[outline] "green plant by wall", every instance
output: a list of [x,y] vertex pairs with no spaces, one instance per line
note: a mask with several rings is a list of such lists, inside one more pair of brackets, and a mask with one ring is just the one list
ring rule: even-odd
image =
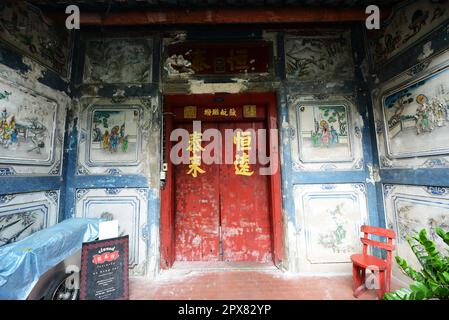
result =
[[[396,291],[384,295],[384,300],[415,300],[438,299],[445,300],[449,299],[449,249],[443,254],[436,249],[435,243],[428,238],[426,230],[424,229],[419,232],[419,234],[413,237],[407,236],[407,241],[422,267],[422,270],[419,272],[415,270],[403,259],[398,256],[395,258],[400,267],[414,282],[409,288],[403,288]],[[449,247],[449,233],[440,228],[436,228],[436,233]]]

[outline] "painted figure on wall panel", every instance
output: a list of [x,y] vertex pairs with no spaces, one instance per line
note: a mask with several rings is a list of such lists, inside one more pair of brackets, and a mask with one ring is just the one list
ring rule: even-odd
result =
[[93,111],[91,129],[90,162],[120,162],[124,163],[131,162],[135,162],[138,160],[139,130],[138,128],[140,116],[140,111],[137,109],[97,109]]
[[315,36],[287,37],[285,42],[286,62],[286,73],[287,79],[303,81],[308,81],[352,79],[354,74],[354,66],[350,40],[347,34],[336,34],[338,35],[320,36]]
[[26,94],[11,85],[2,82],[0,85],[0,163],[18,163],[47,164],[51,163],[53,155],[54,136],[57,107],[56,103],[46,100],[45,98]]
[[298,114],[300,133],[300,148],[301,160],[306,162],[313,161],[343,161],[351,159],[351,149],[348,131],[348,120],[347,107],[343,105],[319,105],[315,106],[299,106]]
[[369,43],[372,53],[372,59],[375,66],[383,63],[414,43],[437,27],[448,19],[449,9],[449,4],[447,0],[422,0],[397,9],[394,16],[388,23],[386,27],[382,27],[379,31],[375,30],[368,32]]
[[100,40],[87,40],[83,83],[96,84],[107,83],[111,84],[118,83],[147,83],[151,82],[152,63],[152,45],[150,39],[104,39]]
[[425,78],[398,91],[384,97],[383,101],[383,105],[386,122],[387,134],[388,139],[387,144],[390,155],[394,157],[404,157],[424,155],[443,154],[449,152],[449,141],[447,137],[449,136],[449,68],[446,69]]

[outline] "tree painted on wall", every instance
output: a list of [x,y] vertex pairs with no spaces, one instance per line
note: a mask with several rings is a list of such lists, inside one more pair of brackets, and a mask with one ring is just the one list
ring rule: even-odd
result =
[[395,108],[394,113],[388,120],[388,123],[390,128],[394,126],[403,119],[403,115],[407,107],[414,102],[413,91],[418,88],[424,85],[426,82],[425,80],[419,82],[414,85],[407,88],[387,98],[385,101],[386,108],[389,109]]
[[346,108],[343,106],[331,106],[327,107],[321,107],[319,108],[323,111],[323,115],[327,120],[327,122],[331,125],[332,125],[337,122],[340,129],[340,135],[347,135],[346,111]]
[[120,112],[116,111],[96,111],[94,114],[93,124],[100,124],[105,128],[109,128],[109,118],[110,118],[112,114],[117,114]]

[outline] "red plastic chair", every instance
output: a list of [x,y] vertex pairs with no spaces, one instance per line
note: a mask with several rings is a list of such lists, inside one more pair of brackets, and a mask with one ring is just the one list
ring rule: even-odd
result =
[[[390,291],[391,273],[392,251],[396,250],[392,240],[397,238],[394,231],[389,229],[385,229],[363,225],[360,230],[364,233],[364,237],[360,239],[363,244],[363,254],[357,254],[350,256],[353,264],[354,297],[358,298],[363,293],[367,290],[365,283],[367,269],[373,272],[378,272],[379,287],[378,294],[379,299],[382,299],[385,293]],[[387,259],[384,260],[368,254],[368,246],[373,246],[387,251]],[[379,236],[387,238],[387,243],[369,239],[369,234],[373,234]]]

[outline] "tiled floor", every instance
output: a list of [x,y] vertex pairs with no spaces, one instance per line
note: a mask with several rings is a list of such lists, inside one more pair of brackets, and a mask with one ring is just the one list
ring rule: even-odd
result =
[[[352,276],[317,277],[293,275],[286,274],[272,266],[264,266],[257,268],[250,266],[221,265],[215,266],[199,265],[195,266],[178,264],[174,269],[164,271],[153,281],[140,278],[131,278],[130,283],[130,300],[168,300],[172,299],[181,300],[305,300],[343,300],[354,299],[352,295]],[[377,299],[376,291],[368,291],[358,299],[364,300]],[[392,285],[393,290],[400,287],[394,281]]]

